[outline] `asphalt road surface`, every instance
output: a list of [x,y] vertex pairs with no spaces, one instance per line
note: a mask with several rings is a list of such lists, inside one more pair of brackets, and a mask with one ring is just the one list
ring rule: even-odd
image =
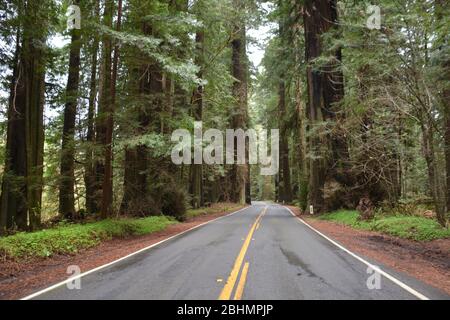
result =
[[219,219],[167,241],[157,246],[80,278],[81,289],[69,289],[65,283],[31,298],[36,299],[187,299],[198,300],[231,299],[292,300],[315,299],[449,299],[447,295],[416,280],[379,265],[384,274],[380,274],[370,269],[366,263],[378,264],[363,257],[356,256],[328,240],[304,224],[283,207],[259,202],[244,210]]

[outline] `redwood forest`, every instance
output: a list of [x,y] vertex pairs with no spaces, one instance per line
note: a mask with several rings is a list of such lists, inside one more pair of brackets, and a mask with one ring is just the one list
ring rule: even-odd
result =
[[[75,257],[115,239],[140,239],[190,227],[242,209],[267,205],[251,232],[263,232],[264,224],[282,205],[310,223],[333,225],[408,241],[413,246],[436,245],[433,261],[441,266],[440,277],[428,281],[450,295],[448,266],[450,247],[450,2],[442,0],[88,0],[0,0],[0,261],[0,298],[16,298],[32,291],[2,288],[2,279],[9,278],[9,264],[52,259],[66,255]],[[176,132],[190,133],[187,147],[178,149]],[[266,160],[250,161],[257,151],[267,154]],[[220,296],[226,298],[231,275]],[[174,161],[174,154],[182,156],[183,162]]]

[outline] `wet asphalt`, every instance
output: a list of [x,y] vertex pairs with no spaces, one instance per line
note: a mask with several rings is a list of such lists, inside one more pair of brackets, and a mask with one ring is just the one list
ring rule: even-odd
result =
[[[352,299],[413,300],[417,297],[383,276],[378,277],[368,273],[368,267],[303,224],[282,206],[257,202],[252,206],[233,215],[219,219],[110,266],[82,277],[80,282],[81,289],[70,289],[64,284],[33,299],[56,300],[133,299],[144,300],[214,300],[219,298],[238,256],[257,218],[267,208],[251,238],[239,269],[239,276],[233,286],[232,299],[242,277],[243,266],[248,262],[248,273],[246,278],[241,281],[243,285],[242,300],[284,300],[325,299],[330,300]],[[449,296],[415,279],[392,270],[369,259],[361,257],[377,266],[414,290],[431,299],[449,299]]]

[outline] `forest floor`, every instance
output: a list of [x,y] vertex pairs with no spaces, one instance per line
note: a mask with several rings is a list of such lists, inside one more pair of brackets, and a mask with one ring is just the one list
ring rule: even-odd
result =
[[109,263],[171,237],[207,222],[229,214],[244,207],[234,204],[216,204],[211,210],[203,209],[193,210],[189,212],[188,219],[184,222],[170,225],[163,230],[149,234],[121,239],[117,238],[103,242],[97,246],[80,252],[74,255],[56,255],[46,258],[36,258],[19,261],[8,259],[0,260],[0,300],[19,299],[58,282],[68,279],[70,275],[67,272],[69,266],[78,266],[82,273]]
[[296,207],[290,207],[290,209],[310,225],[354,252],[385,265],[395,270],[416,278],[449,294],[450,294],[450,239],[440,239],[429,241],[416,241],[397,237],[374,231],[362,230],[358,230],[342,223],[327,221],[300,214],[300,210]]

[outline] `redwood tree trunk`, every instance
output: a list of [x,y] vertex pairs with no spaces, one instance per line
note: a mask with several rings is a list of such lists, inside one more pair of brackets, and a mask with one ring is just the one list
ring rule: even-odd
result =
[[[441,54],[445,57],[442,63],[443,72],[442,73],[442,81],[444,85],[441,98],[444,112],[444,144],[445,152],[446,174],[446,184],[445,199],[446,197],[444,212],[437,218],[442,225],[446,224],[445,212],[450,212],[450,64],[448,42],[450,38],[447,30],[442,29],[440,31],[444,33],[440,35],[443,44],[441,49],[442,53]],[[441,26],[447,16],[448,10],[448,1],[444,0],[435,0],[435,10],[436,20]]]
[[296,118],[297,133],[295,142],[296,148],[296,159],[298,166],[298,197],[301,210],[305,210],[307,205],[308,183],[307,177],[308,177],[306,158],[305,135],[305,114],[304,105],[302,99],[302,80],[297,78],[296,83],[296,112],[297,120]]
[[309,152],[315,156],[310,158],[309,171],[308,202],[308,207],[313,206],[316,213],[321,212],[324,207],[324,202],[323,191],[325,183],[324,166],[324,158],[321,149],[321,142],[323,142],[323,137],[319,130],[320,123],[324,121],[322,110],[324,105],[323,96],[323,76],[318,70],[314,70],[311,64],[313,60],[321,55],[322,51],[322,47],[320,41],[320,36],[323,32],[323,22],[324,14],[328,10],[329,2],[326,0],[312,1],[314,0],[306,0],[304,8],[304,17],[306,60],[309,64],[307,70],[308,104],[307,114],[309,122],[309,131],[314,130],[314,134],[310,136],[308,142]]
[[6,228],[16,227],[21,230],[34,229],[40,225],[40,216],[42,189],[44,133],[43,124],[43,115],[45,80],[45,62],[44,49],[47,33],[47,25],[45,13],[45,1],[28,1],[18,10],[24,13],[21,44],[17,51],[18,62],[13,77],[14,82],[11,87],[10,100],[8,111],[8,121],[5,168],[2,189],[0,212],[0,232],[4,232]]
[[[445,149],[446,171],[446,188],[447,186],[445,197],[446,195],[446,211],[450,213],[450,62],[448,44],[450,37],[448,33],[442,37],[443,41],[447,40],[447,46],[442,46],[443,53],[442,54],[446,57],[442,63],[443,71],[442,78],[444,85],[442,92],[442,101],[444,112],[444,145]],[[448,5],[447,1],[443,0],[436,0],[436,20],[440,23],[445,19],[446,15],[446,10],[448,10]]]
[[[242,18],[235,23],[234,31],[235,37],[232,42],[232,76],[238,80],[233,83],[233,95],[236,99],[237,103],[232,121],[232,125],[234,129],[246,129],[248,100],[247,85],[247,72],[246,36],[246,25]],[[235,164],[231,171],[231,200],[234,202],[244,204],[246,203],[246,188],[249,168],[248,165],[239,165]],[[235,0],[234,3],[236,8],[243,7],[240,1]],[[235,144],[235,153],[237,153],[237,144]]]
[[[85,164],[85,171],[86,201],[86,209],[88,213],[95,213],[97,210],[95,199],[95,171],[93,157],[93,148],[95,141],[95,125],[94,127],[96,105],[97,89],[97,78],[98,58],[99,40],[95,35],[93,43],[91,62],[90,91],[88,109],[88,118],[87,141]],[[95,15],[99,20],[100,14],[100,2],[96,0]]]
[[[193,208],[198,208],[204,206],[203,185],[203,164],[193,164],[191,170],[190,190],[192,197],[192,204]],[[193,116],[196,121],[202,121],[203,117],[203,102],[204,86],[198,86],[195,90],[193,94],[192,102],[193,108]],[[197,50],[196,59],[195,63],[201,68],[197,75],[200,80],[203,76],[204,54],[204,31],[199,31],[196,35],[196,40]]]
[[[101,212],[104,218],[108,217],[112,215],[113,195],[113,180],[112,159],[112,146],[114,122],[114,117],[116,98],[116,86],[118,69],[119,55],[119,46],[117,44],[114,50],[114,56],[112,66],[112,70],[110,94],[111,93],[110,102],[107,106],[106,115],[105,160],[105,171],[103,183],[102,209]],[[116,30],[121,31],[122,9],[122,0],[119,0],[118,5],[118,14]]]
[[429,187],[435,206],[437,218],[438,222],[444,227],[446,222],[445,215],[445,210],[444,205],[439,192],[438,187],[437,168],[436,157],[434,147],[434,137],[433,128],[431,124],[422,124],[422,136],[423,142],[422,144],[424,157],[426,161],[428,172],[428,179]]
[[289,156],[289,148],[287,131],[286,120],[286,86],[284,81],[282,80],[279,85],[279,117],[280,139],[281,137],[280,144],[281,172],[281,182],[282,186],[281,190],[280,199],[281,202],[289,203],[292,202],[292,190],[290,173]]
[[[107,35],[103,37],[102,63],[100,73],[100,80],[99,103],[96,121],[96,140],[97,146],[103,151],[96,153],[95,168],[95,189],[94,187],[95,207],[96,211],[101,210],[102,208],[103,187],[105,176],[105,162],[104,156],[108,141],[107,138],[107,132],[108,112],[111,102],[111,86],[112,64],[112,39]],[[105,0],[105,5],[103,19],[103,24],[107,27],[112,28],[112,24],[114,7],[114,0]]]
[[19,58],[21,45],[20,28],[18,28],[16,36],[16,46],[15,55],[12,64],[12,68],[13,72],[10,87],[10,92],[8,108],[8,116],[7,137],[6,152],[5,171],[2,183],[2,188],[0,214],[0,235],[8,229],[12,228],[15,222],[16,215],[25,213],[19,212],[16,207],[19,199],[15,199],[17,194],[10,194],[9,190],[13,188],[12,182],[13,175],[9,178],[6,174],[10,173],[11,175],[20,174],[24,175],[25,170],[17,167],[13,173],[11,163],[12,157],[17,151],[12,148],[12,144],[11,142],[14,129],[17,123],[16,117],[19,115],[15,111],[15,105],[19,73]]
[[446,111],[445,120],[445,148],[446,168],[446,181],[447,185],[446,196],[446,208],[447,212],[450,212],[450,90],[446,90],[446,92],[444,95],[444,103],[445,103],[444,107]]
[[75,130],[77,107],[78,92],[80,73],[80,61],[81,39],[79,30],[73,28],[72,35],[69,62],[68,78],[66,90],[66,102],[64,112],[64,120],[62,138],[61,163],[60,174],[61,173],[59,203],[59,212],[64,218],[71,219],[76,218],[74,190],[75,182],[74,170],[75,156]]
[[[342,59],[340,49],[333,53],[334,59],[324,67],[314,68],[313,64],[315,59],[321,56],[325,52],[321,37],[325,33],[337,27],[337,9],[335,0],[305,0],[304,15],[306,58],[308,65],[307,70],[308,98],[308,109],[309,129],[312,133],[309,139],[309,151],[313,155],[310,160],[308,204],[314,207],[314,212],[319,213],[327,209],[324,199],[325,182],[327,178],[334,179],[343,184],[351,184],[344,166],[348,157],[347,144],[344,135],[338,131],[327,137],[322,128],[322,122],[330,120],[339,124],[339,119],[343,116],[339,109],[339,103],[344,95],[343,78],[342,73],[336,70],[336,66]],[[331,159],[326,159],[326,150],[327,140],[331,140]]]

